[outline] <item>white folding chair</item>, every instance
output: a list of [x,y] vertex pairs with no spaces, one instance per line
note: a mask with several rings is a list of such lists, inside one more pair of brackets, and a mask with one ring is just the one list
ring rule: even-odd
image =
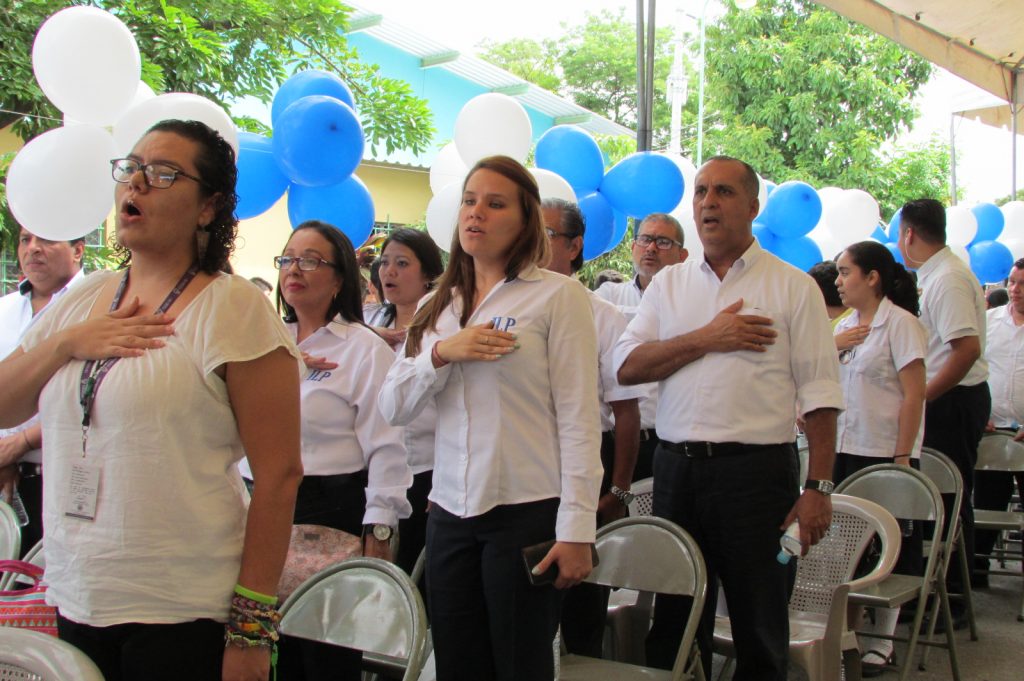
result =
[[[945,583],[941,549],[946,536],[942,498],[938,488],[929,477],[910,467],[890,463],[871,466],[855,473],[841,483],[837,489],[842,493],[869,499],[887,508],[894,516],[916,522],[931,522],[934,528],[930,537],[925,536],[927,548],[923,576],[895,574],[869,588],[854,589],[850,596],[850,603],[871,607],[896,608],[916,600],[917,606],[908,639],[892,636],[892,640],[906,640],[907,647],[900,669],[900,681],[906,678],[913,663],[915,652],[918,645],[945,647],[948,652],[953,680],[959,681],[960,675],[957,652]],[[945,642],[932,640],[933,629],[922,639],[919,632],[930,596],[938,596],[938,614],[943,617],[945,626]],[[881,634],[871,633],[872,637],[883,638]],[[952,509],[955,518],[957,509]]]
[[92,660],[77,648],[52,636],[29,630],[0,626],[0,681],[103,681],[103,676]]
[[292,636],[360,650],[386,659],[405,669],[403,681],[411,681],[418,678],[424,664],[427,623],[423,601],[416,587],[405,572],[389,562],[373,558],[352,558],[322,570],[298,587],[281,607],[281,632]]
[[574,655],[562,656],[560,666],[560,678],[566,681],[623,681],[637,679],[659,679],[677,681],[688,679],[704,679],[699,653],[694,641],[706,593],[706,570],[702,556],[694,540],[676,524],[664,519],[653,517],[630,517],[616,521],[598,530],[596,544],[600,561],[585,581],[611,587],[624,587],[646,592],[689,596],[693,598],[693,606],[685,627],[673,670],[658,670],[626,663]]
[[[997,431],[984,434],[978,448],[978,458],[975,470],[1015,473],[1024,472],[1024,443],[1015,441],[1009,433]],[[1002,533],[1011,531],[1024,532],[1024,513],[1007,510],[988,510],[975,508],[975,530],[990,530]],[[1024,561],[1024,556],[1021,551],[1009,551],[1004,549],[997,552],[995,557],[1004,558],[1008,556]],[[989,570],[989,574],[998,574],[1016,576],[1024,576],[1024,568],[1019,573],[1003,569]],[[1024,591],[1022,591],[1022,598],[1017,620],[1024,621]]]
[[[842,677],[844,658],[848,659],[854,671],[853,678],[859,678],[860,660],[856,637],[847,624],[848,593],[876,584],[890,574],[898,555],[901,534],[895,518],[882,507],[870,501],[840,494],[832,494],[833,521],[825,537],[798,561],[796,581],[789,605],[790,623],[790,660],[806,670],[810,681],[839,681]],[[735,654],[729,618],[716,617],[714,651],[733,659]],[[877,565],[867,574],[856,579],[852,576],[873,535],[880,537],[881,553]]]
[[5,502],[0,499],[0,559],[7,560],[13,560],[19,557],[21,545],[21,530],[15,511]]

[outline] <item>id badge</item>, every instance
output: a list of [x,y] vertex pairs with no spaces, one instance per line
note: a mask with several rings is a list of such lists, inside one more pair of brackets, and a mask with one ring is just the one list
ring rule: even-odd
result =
[[100,466],[81,461],[72,464],[67,499],[67,509],[64,516],[91,521],[95,520],[101,471]]

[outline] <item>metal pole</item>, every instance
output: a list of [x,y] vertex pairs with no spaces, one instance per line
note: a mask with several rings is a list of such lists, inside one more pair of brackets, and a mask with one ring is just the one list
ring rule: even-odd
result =
[[956,113],[951,113],[950,132],[950,146],[951,168],[951,200],[950,205],[955,206],[957,202],[957,189],[956,166],[955,126]]
[[637,120],[636,143],[638,151],[644,151],[647,136],[645,131],[646,119],[646,71],[644,63],[645,54],[644,45],[644,11],[643,0],[636,0],[636,32],[637,54],[636,65],[637,75]]
[[703,155],[704,106],[705,104],[705,73],[706,39],[706,13],[710,0],[705,0],[700,18],[700,36],[699,57],[700,61],[699,78],[698,107],[696,164],[698,168],[702,165]]
[[647,89],[646,93],[647,97],[645,104],[646,124],[646,137],[645,150],[652,150],[653,144],[654,78],[655,46],[656,12],[656,0],[649,0],[648,5],[647,28],[647,44],[646,81]]
[[1015,71],[1011,73],[1011,99],[1010,103],[1011,125],[1011,136],[1012,140],[1011,155],[1012,168],[1011,173],[1011,188],[1010,201],[1016,200],[1017,188],[1017,145],[1018,125],[1017,116],[1020,104],[1017,100],[1017,83],[1018,73]]

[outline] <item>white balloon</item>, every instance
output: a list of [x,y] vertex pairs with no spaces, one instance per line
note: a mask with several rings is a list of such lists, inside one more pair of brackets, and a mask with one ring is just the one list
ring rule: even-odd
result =
[[966,264],[970,265],[970,260],[969,253],[965,245],[948,243],[950,250],[962,260]]
[[463,181],[468,171],[468,167],[463,161],[454,142],[448,142],[438,153],[430,169],[430,186],[433,193],[437,194],[450,183]]
[[567,181],[555,172],[544,169],[536,168],[530,168],[529,171],[537,182],[539,189],[541,199],[556,198],[561,199],[574,204],[578,202],[575,192]]
[[114,138],[118,154],[128,154],[134,146],[150,127],[159,122],[168,119],[195,120],[202,122],[219,132],[233,149],[237,159],[238,149],[238,131],[230,117],[219,105],[201,96],[189,93],[167,93],[141,102],[130,109],[118,120],[114,127]]
[[841,195],[834,198],[828,195],[829,203],[827,210],[822,210],[833,235],[841,242],[848,244],[867,239],[881,221],[879,204],[871,195],[860,189],[844,190]]
[[824,218],[806,235],[808,237],[818,245],[825,260],[832,260],[848,245],[836,237],[829,227]]
[[[976,236],[978,227],[976,216],[967,206],[959,205],[946,208],[946,244],[966,247]],[[965,263],[970,261],[965,258]]]
[[459,207],[461,202],[462,190],[461,182],[452,182],[431,198],[427,208],[426,215],[427,231],[438,247],[447,253],[449,249],[457,226]]
[[135,94],[141,71],[140,53],[133,34],[121,21],[108,12],[89,6],[75,6],[59,11],[46,20],[37,32],[32,51],[33,68],[37,82],[46,96],[71,119],[98,125],[111,125],[129,106]]
[[16,220],[33,234],[50,240],[63,241],[79,238],[98,228],[112,209],[114,181],[111,176],[110,159],[115,156],[113,138],[103,127],[83,124],[51,130],[29,141],[17,154],[10,166],[6,184],[8,204]]
[[680,170],[684,179],[684,191],[679,204],[672,210],[667,212],[678,218],[682,224],[683,219],[676,211],[689,213],[689,221],[693,222],[692,216],[693,184],[697,171],[697,169],[690,159],[679,154],[665,150],[654,152],[654,153],[665,157],[673,161]]
[[758,182],[758,197],[759,205],[758,216],[763,212],[767,203],[768,194],[767,189],[767,185],[763,177],[757,174]]
[[507,155],[522,163],[529,153],[532,137],[532,125],[526,111],[520,103],[507,95],[496,93],[488,93],[476,96],[465,104],[457,117],[454,128],[454,140],[463,161],[470,167],[484,157],[495,155]]
[[1000,236],[1006,236],[1009,238],[1024,238],[1024,201],[1011,201],[1001,207],[1005,222],[1004,229]]
[[1024,237],[1016,237],[1004,238],[1000,235],[999,241],[1008,247],[1015,261],[1024,258]]

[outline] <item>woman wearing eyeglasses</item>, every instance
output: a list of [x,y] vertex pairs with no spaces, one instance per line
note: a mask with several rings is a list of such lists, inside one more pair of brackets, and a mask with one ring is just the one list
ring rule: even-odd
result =
[[[601,476],[596,334],[586,292],[580,283],[541,269],[548,259],[548,241],[543,227],[537,183],[518,162],[499,155],[478,161],[466,178],[449,264],[432,297],[419,309],[408,333],[405,356],[391,368],[379,400],[385,416],[394,424],[410,423],[430,401],[438,411],[431,513],[428,518],[426,578],[438,679],[542,681],[553,677],[552,642],[558,622],[562,589],[578,584],[591,570],[590,544],[594,541],[597,500]],[[533,574],[557,565],[555,584],[531,585],[521,550],[551,540],[555,541]]]
[[[364,555],[391,560],[390,540],[399,520],[411,514],[405,493],[412,481],[403,440],[403,429],[389,425],[382,417],[375,400],[395,355],[386,343],[362,322],[360,275],[353,248],[347,237],[334,226],[318,221],[308,221],[297,226],[275,264],[279,271],[277,299],[287,325],[307,361],[308,369],[301,383],[302,464],[306,473],[298,491],[293,522],[326,526],[364,537]],[[359,679],[359,654],[286,637],[281,659],[284,679]]]
[[[276,632],[275,595],[290,536],[290,517],[302,470],[299,455],[299,354],[286,330],[250,282],[221,272],[233,248],[236,167],[233,150],[216,132],[196,121],[164,121],[151,128],[126,158],[113,161],[116,235],[124,266],[121,272],[94,272],[38,320],[12,355],[0,364],[0,418],[21,422],[38,409],[44,433],[44,513],[48,600],[57,606],[59,636],[83,650],[109,679],[267,679]],[[256,488],[249,504],[236,465],[244,450],[252,465]]]
[[[917,466],[921,450],[926,375],[925,370],[926,334],[917,317],[919,310],[916,282],[885,246],[873,241],[863,241],[850,246],[837,258],[838,275],[836,282],[843,304],[853,311],[835,327],[834,334],[840,339],[852,329],[865,328],[861,343],[839,349],[841,382],[847,408],[839,414],[834,479],[837,484],[857,471],[880,462]],[[895,572],[920,575],[922,570],[921,528],[904,524],[905,537]],[[864,676],[881,674],[890,657],[893,645],[890,640],[866,637],[861,642]],[[869,631],[890,636],[895,630],[899,609],[877,608],[873,621],[864,627]]]

